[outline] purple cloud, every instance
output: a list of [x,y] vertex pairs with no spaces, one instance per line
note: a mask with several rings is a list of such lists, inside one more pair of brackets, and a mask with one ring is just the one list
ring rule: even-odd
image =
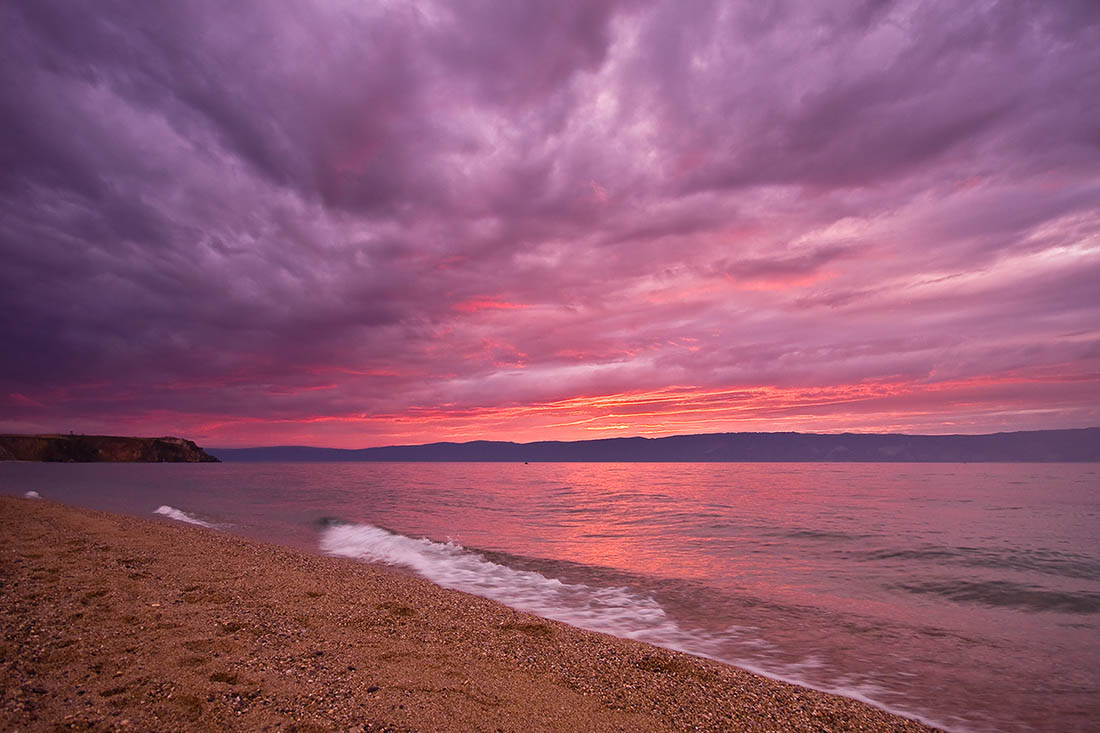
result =
[[[593,412],[575,401],[673,388],[757,394],[753,409],[715,413],[710,429],[923,429],[1080,426],[1100,421],[1100,14],[1094,3],[98,3],[93,9],[46,1],[0,9],[0,430],[186,431],[204,441],[262,443],[269,436],[361,444],[482,434],[509,438],[649,433],[698,427],[668,416],[583,422],[542,416],[564,405],[587,421]],[[873,409],[798,403],[799,390],[891,384],[868,398]]]

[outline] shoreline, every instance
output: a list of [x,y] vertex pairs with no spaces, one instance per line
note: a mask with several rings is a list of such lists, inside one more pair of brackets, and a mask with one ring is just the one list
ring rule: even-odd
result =
[[0,560],[3,639],[0,657],[0,728],[37,730],[61,727],[125,730],[231,729],[236,730],[934,730],[857,700],[793,685],[710,660],[581,629],[528,614],[388,568],[347,559],[312,554],[168,520],[133,518],[42,501],[0,496]]

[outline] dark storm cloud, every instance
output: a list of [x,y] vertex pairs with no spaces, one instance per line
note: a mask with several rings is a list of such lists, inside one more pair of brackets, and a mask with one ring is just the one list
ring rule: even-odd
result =
[[55,429],[62,418],[86,425],[207,425],[506,408],[548,400],[686,385],[700,387],[837,385],[891,379],[977,378],[1000,371],[1051,368],[1073,382],[1096,360],[1100,142],[1100,15],[1094,3],[723,3],[717,2],[361,3],[66,3],[42,1],[1,8],[0,295],[2,429]]

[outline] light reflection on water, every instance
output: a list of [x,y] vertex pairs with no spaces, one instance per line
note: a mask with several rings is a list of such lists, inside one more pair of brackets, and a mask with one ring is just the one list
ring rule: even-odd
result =
[[[451,540],[505,569],[529,571],[584,589],[620,588],[639,609],[651,600],[675,625],[669,644],[831,689],[845,689],[959,728],[1017,730],[1087,730],[1100,712],[1100,476],[1094,464],[334,464],[110,465],[0,464],[0,492],[20,495],[32,489],[48,498],[146,517],[163,505],[244,534],[316,551],[323,528],[316,522],[323,516],[441,542]],[[502,570],[492,583],[517,582]],[[612,630],[627,636],[628,617]],[[484,568],[463,555],[473,574]]]

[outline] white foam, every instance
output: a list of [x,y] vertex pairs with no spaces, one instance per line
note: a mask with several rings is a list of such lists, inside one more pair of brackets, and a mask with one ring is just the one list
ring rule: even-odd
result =
[[194,524],[209,528],[216,528],[216,525],[203,521],[180,510],[167,505],[162,505],[153,512],[178,521]]
[[583,584],[566,583],[532,571],[516,570],[491,561],[452,542],[442,543],[395,534],[371,525],[336,525],[322,532],[321,549],[328,554],[405,567],[441,586],[464,591],[500,602],[514,608],[590,630],[638,640],[703,656],[716,656],[722,637],[702,630],[687,630],[680,627],[653,598],[619,587],[593,587]]
[[24,493],[24,497],[28,499],[42,499],[42,496],[36,491],[31,490]]
[[763,640],[744,635],[749,629],[733,626],[720,633],[680,627],[653,598],[621,587],[598,587],[563,582],[532,571],[517,570],[492,561],[453,542],[443,543],[396,534],[372,525],[344,525],[329,526],[321,532],[320,547],[327,554],[404,567],[443,587],[460,590],[503,603],[507,606],[590,630],[639,641],[731,664],[767,677],[850,697],[937,727],[946,727],[912,711],[880,703],[882,690],[871,684],[845,680],[840,684],[826,685],[806,679],[806,673],[816,671],[824,663],[813,655],[798,663],[778,663],[729,652],[731,643],[742,650],[772,646]]

